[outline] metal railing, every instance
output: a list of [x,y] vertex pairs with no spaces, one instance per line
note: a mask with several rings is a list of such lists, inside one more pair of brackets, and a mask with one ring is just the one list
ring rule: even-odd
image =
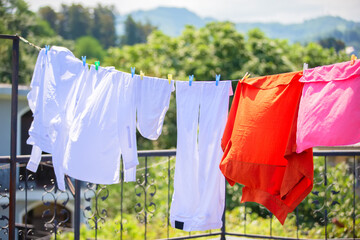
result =
[[[121,180],[119,184],[109,186],[87,183],[68,178],[67,192],[58,191],[53,179],[45,179],[46,183],[42,186],[36,186],[36,175],[24,169],[29,156],[17,156],[16,161],[17,171],[13,180],[16,184],[16,199],[11,199],[9,192],[5,188],[0,188],[0,199],[8,199],[9,204],[13,200],[15,207],[18,201],[24,201],[24,210],[23,222],[14,222],[15,229],[14,238],[10,238],[10,219],[0,213],[0,233],[3,232],[2,238],[6,237],[8,232],[9,239],[34,239],[42,236],[46,237],[52,236],[57,239],[68,232],[75,239],[80,239],[80,231],[88,231],[93,239],[101,239],[101,227],[117,218],[117,221],[112,230],[118,239],[129,239],[128,229],[136,222],[138,230],[141,234],[141,239],[187,239],[205,237],[218,237],[225,240],[227,236],[268,239],[297,239],[308,238],[302,225],[308,223],[303,215],[310,215],[317,221],[312,226],[323,233],[316,235],[324,239],[339,237],[351,239],[358,237],[360,232],[359,197],[357,193],[359,182],[360,151],[314,151],[314,155],[317,165],[313,191],[304,201],[311,201],[311,209],[306,209],[300,205],[294,212],[289,221],[285,223],[284,228],[291,229],[291,234],[278,235],[275,230],[280,228],[278,221],[264,208],[254,209],[251,203],[239,204],[239,199],[234,200],[239,212],[235,219],[241,229],[234,229],[234,216],[229,205],[223,216],[223,226],[220,230],[191,233],[173,229],[169,223],[169,219],[175,163],[176,150],[162,150],[158,151],[139,151],[138,155],[141,163],[137,171],[137,183],[123,183],[123,172],[121,168]],[[28,220],[33,218],[30,207],[34,201],[40,203],[41,217],[36,219],[37,224]],[[42,164],[38,171],[51,171],[51,156],[47,155],[42,157]],[[330,235],[331,226],[338,228],[336,224],[346,224],[347,235],[334,233]],[[1,170],[7,169],[11,161],[11,157],[0,157]],[[342,218],[343,223],[334,223],[333,218],[344,213],[348,214],[346,219]],[[163,219],[159,227],[162,233],[154,234],[154,224],[158,224],[158,219]],[[253,221],[259,222],[258,225],[265,225],[261,230],[254,230]],[[346,200],[347,209],[334,210],[335,205],[343,205]],[[336,172],[332,171],[337,166],[345,166],[344,171]],[[337,159],[329,159],[340,156],[346,157],[336,166]],[[36,192],[37,199],[28,199],[29,194]],[[10,205],[2,202],[2,210],[8,210]],[[232,195],[228,193],[226,202],[233,202]],[[340,178],[346,178],[346,186],[340,186],[341,182]],[[73,202],[72,212],[67,206]],[[82,222],[87,228],[81,228]],[[241,193],[240,188],[235,191]],[[111,201],[109,205],[105,203]]]

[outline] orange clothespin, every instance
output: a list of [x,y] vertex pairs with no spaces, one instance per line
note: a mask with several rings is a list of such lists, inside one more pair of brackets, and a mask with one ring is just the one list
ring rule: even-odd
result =
[[142,81],[145,74],[143,71],[140,71],[140,77]]
[[172,78],[172,74],[168,74],[168,78],[169,84],[171,84]]
[[351,56],[351,61],[350,65],[353,66],[355,62],[357,59],[357,58],[353,53]]

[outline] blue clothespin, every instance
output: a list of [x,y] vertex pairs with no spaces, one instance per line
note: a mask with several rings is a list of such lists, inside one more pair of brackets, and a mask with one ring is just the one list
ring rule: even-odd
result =
[[220,76],[222,75],[218,74],[220,75],[216,75],[216,86],[218,86],[220,80]]
[[49,49],[50,49],[50,45],[45,45],[46,53],[46,55]]
[[135,72],[135,67],[131,67],[131,72],[132,78],[134,76]]
[[81,56],[83,62],[83,66],[87,65],[86,64],[86,56]]
[[189,86],[192,86],[192,80],[193,82],[194,75],[189,75]]

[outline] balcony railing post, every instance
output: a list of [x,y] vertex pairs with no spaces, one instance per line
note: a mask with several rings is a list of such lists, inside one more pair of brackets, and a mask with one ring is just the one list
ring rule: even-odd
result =
[[325,228],[325,239],[328,239],[328,234],[327,230],[328,222],[327,202],[327,187],[328,183],[327,178],[327,156],[325,156],[324,159],[324,183],[325,189],[324,206],[324,218],[325,224],[324,222]]
[[219,239],[223,240],[226,240],[226,188],[227,184],[225,180],[225,199],[224,210],[223,214],[222,219],[223,224],[221,228],[221,238]]
[[75,203],[74,226],[74,238],[75,240],[79,240],[80,238],[80,199],[81,189],[80,185],[81,185],[79,180],[75,180]]
[[12,56],[12,83],[11,106],[11,135],[10,158],[10,182],[9,191],[10,195],[9,204],[9,239],[15,239],[15,223],[16,201],[16,157],[17,151],[16,147],[17,139],[16,140],[17,134],[17,121],[18,99],[18,87],[19,65],[19,39],[14,37],[13,41]]
[[355,226],[356,222],[356,179],[356,157],[354,154],[353,159],[353,208],[352,212],[353,228],[353,237],[355,240],[356,236],[356,230]]

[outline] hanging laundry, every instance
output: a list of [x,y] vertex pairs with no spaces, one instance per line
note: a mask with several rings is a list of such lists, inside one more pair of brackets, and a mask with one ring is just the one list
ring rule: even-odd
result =
[[313,158],[311,148],[299,154],[295,154],[296,146],[296,122],[299,102],[303,83],[298,82],[303,73],[297,72],[254,78],[245,79],[238,84],[223,137],[222,142],[224,154],[219,167],[231,186],[237,183],[244,184],[241,202],[256,202],[262,204],[278,218],[283,225],[287,214],[293,211],[296,207],[311,191],[313,184]]
[[142,136],[151,140],[156,140],[161,135],[163,123],[167,111],[169,107],[171,93],[175,90],[174,85],[174,81],[169,82],[168,80],[151,77],[145,77],[144,75],[143,80],[137,77],[137,95],[136,99],[137,117],[137,128]]
[[[54,46],[49,50],[42,49],[39,54],[35,67],[31,83],[31,90],[28,95],[28,101],[30,108],[33,113],[34,119],[29,130],[30,137],[27,141],[28,144],[33,145],[31,156],[26,168],[31,171],[36,172],[41,159],[41,155],[42,151],[53,153],[57,143],[61,142],[60,139],[63,135],[55,130],[55,125],[61,125],[64,120],[64,113],[69,105],[70,100],[75,93],[76,84],[83,79],[86,74],[87,69],[83,65],[81,61],[75,58],[73,54],[68,49]],[[53,158],[53,164],[58,186],[60,190],[65,190],[65,185],[62,167],[62,162],[57,157],[56,152]]]
[[69,131],[73,120],[78,113],[85,107],[79,104],[85,104],[87,101],[81,101],[81,91],[80,91],[86,82],[88,75],[88,69],[87,65],[83,66],[84,70],[78,77],[72,88],[69,92],[69,95],[67,101],[60,112],[51,120],[52,146],[52,160],[55,171],[60,172],[56,176],[59,190],[65,191],[65,185],[61,184],[64,180],[64,173],[63,166],[64,152],[67,142],[69,138]]
[[[143,137],[152,140],[157,140],[160,135],[161,135],[163,123],[167,111],[169,107],[171,93],[175,90],[174,85],[174,81],[168,82],[168,80],[153,77],[149,77],[143,76],[142,79],[138,76],[135,77],[132,75],[133,80],[136,82],[136,111],[137,119],[136,121],[138,130]],[[135,181],[136,177],[136,167],[124,171],[124,181],[127,182],[131,181]]]
[[[63,111],[59,113],[59,115],[52,120],[52,132],[56,134],[56,136],[53,141],[52,159],[57,165],[61,169],[62,173],[64,172],[63,168],[64,156],[66,147],[69,140],[69,136],[70,128],[75,120],[76,117],[79,117],[86,105],[89,97],[92,93],[98,82],[99,82],[108,74],[116,68],[112,67],[103,68],[99,66],[95,73],[95,66],[91,65],[89,71],[87,64],[84,67],[84,74],[82,74],[76,82],[75,85],[69,94],[69,98],[67,103]],[[57,182],[63,181],[64,177],[64,173],[60,176],[57,176]],[[58,188],[63,191],[65,190],[65,185],[64,188]]]
[[225,180],[218,167],[223,153],[221,147],[221,137],[225,127],[228,112],[229,90],[232,93],[230,81],[220,81],[216,87],[215,82],[193,82],[191,86],[186,82],[177,81],[176,86],[177,124],[177,150],[174,183],[174,192],[172,200],[170,215],[170,220],[173,227],[187,231],[200,231],[219,228],[222,228],[222,216],[225,204]]
[[300,103],[297,132],[297,152],[316,146],[333,146],[354,144],[360,142],[360,106],[359,102],[360,86],[360,61],[358,60],[352,65],[348,62],[339,63],[331,65],[318,67],[304,71],[304,76],[299,80],[304,83],[304,87]]
[[[135,97],[135,92],[136,82],[131,78],[131,74],[124,73],[116,71],[111,71],[98,84],[91,95],[87,100],[87,104],[82,112],[74,121],[70,129],[69,138],[65,152],[64,161],[64,169],[66,174],[77,179],[94,183],[103,184],[111,184],[119,182],[120,178],[120,157],[122,154],[125,170],[131,169],[138,164],[136,140]],[[135,170],[132,175],[135,181]]]
[[89,86],[91,86],[92,87],[87,90],[90,90],[89,96],[92,93],[101,81],[109,72],[110,71],[115,70],[115,67],[111,66],[109,67],[105,67],[97,66],[97,70],[95,65],[91,65],[90,67],[89,74],[89,81],[91,82]]

